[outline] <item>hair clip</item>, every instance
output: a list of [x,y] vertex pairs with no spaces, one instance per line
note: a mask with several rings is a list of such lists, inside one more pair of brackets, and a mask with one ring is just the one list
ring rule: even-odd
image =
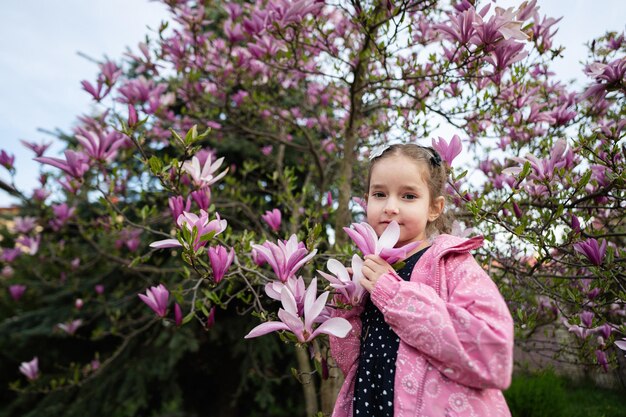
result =
[[379,146],[373,150],[372,151],[369,156],[369,160],[371,161],[376,158],[381,156],[386,150],[390,148],[391,145],[387,144]]
[[441,165],[442,161],[442,160],[438,152],[434,151],[433,150],[430,160],[431,164],[438,167]]

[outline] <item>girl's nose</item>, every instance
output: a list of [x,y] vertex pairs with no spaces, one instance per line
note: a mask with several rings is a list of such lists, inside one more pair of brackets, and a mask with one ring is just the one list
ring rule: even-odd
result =
[[399,209],[397,207],[393,206],[386,206],[384,209],[384,213],[387,215],[395,215],[399,213]]

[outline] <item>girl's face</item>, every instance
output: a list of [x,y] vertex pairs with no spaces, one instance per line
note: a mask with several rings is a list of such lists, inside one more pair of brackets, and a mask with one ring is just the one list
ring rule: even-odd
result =
[[426,241],[426,222],[435,220],[443,208],[443,197],[439,197],[441,204],[432,204],[427,183],[422,173],[421,163],[402,155],[393,155],[376,162],[372,169],[367,201],[367,220],[379,237],[390,222],[395,220],[400,225],[400,237],[395,247],[401,247],[413,241]]

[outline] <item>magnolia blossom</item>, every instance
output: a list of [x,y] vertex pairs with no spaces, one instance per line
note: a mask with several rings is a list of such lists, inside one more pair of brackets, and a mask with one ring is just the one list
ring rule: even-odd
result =
[[201,209],[207,210],[209,208],[211,200],[211,192],[209,187],[202,189],[193,191],[191,194],[192,199],[196,202],[197,206]]
[[295,299],[298,310],[298,315],[302,315],[304,310],[304,297],[306,289],[305,283],[303,277],[301,276],[297,278],[294,276],[290,276],[284,283],[281,281],[274,281],[270,282],[265,285],[265,293],[271,298],[280,301],[282,289],[285,287],[291,292]]
[[14,155],[10,155],[3,150],[0,150],[0,165],[4,166],[9,171],[13,170],[14,166],[15,157]]
[[177,303],[175,303],[174,306],[174,310],[175,322],[176,326],[180,326],[182,324],[183,318],[182,311],[180,305]]
[[32,231],[37,225],[37,218],[28,216],[22,217],[17,216],[13,218],[13,226],[12,228],[14,232],[26,234]]
[[8,289],[10,294],[14,301],[18,301],[23,295],[26,289],[27,289],[26,285],[16,284],[12,285],[10,285]]
[[65,150],[65,160],[59,158],[49,157],[37,157],[33,159],[43,164],[51,165],[62,170],[72,177],[77,179],[81,179],[86,171],[89,169],[88,156],[81,152],[70,150]]
[[112,162],[116,157],[118,149],[124,144],[126,137],[118,132],[114,131],[106,132],[97,132],[81,129],[81,134],[75,136],[77,140],[85,150],[86,154],[95,160],[108,163]]
[[141,241],[140,237],[142,232],[141,229],[127,229],[129,228],[121,230],[119,237],[115,242],[115,248],[120,249],[125,246],[132,252],[136,251],[139,246]]
[[305,343],[310,341],[320,334],[327,334],[339,337],[345,337],[351,329],[350,323],[346,320],[342,318],[331,318],[324,320],[315,330],[313,327],[324,310],[330,292],[326,291],[316,298],[317,290],[317,280],[314,278],[309,285],[306,291],[304,299],[304,306],[302,316],[299,315],[296,301],[290,290],[285,286],[281,292],[281,303],[283,308],[279,309],[278,314],[280,321],[270,321],[259,325],[250,331],[244,338],[251,338],[261,336],[274,331],[285,330],[292,332],[300,343]]
[[379,256],[390,264],[393,264],[401,260],[406,258],[407,254],[419,246],[422,242],[412,242],[400,248],[394,248],[400,236],[400,227],[396,221],[392,221],[379,238],[376,234],[375,230],[367,222],[357,223],[353,223],[351,228],[344,227],[343,229],[350,237],[365,256],[372,254]]
[[266,211],[264,215],[261,216],[264,221],[269,225],[272,230],[276,232],[280,229],[281,223],[282,218],[281,213],[276,207],[271,211]]
[[168,198],[168,204],[174,220],[175,222],[183,212],[189,212],[191,208],[191,200],[188,196],[185,201],[182,196],[176,196]]
[[280,280],[284,282],[291,276],[295,275],[297,271],[317,253],[317,250],[313,250],[310,254],[302,242],[299,243],[295,234],[290,237],[288,241],[279,241],[275,244],[268,241],[261,245],[253,244],[251,247],[257,251],[257,257],[263,257],[270,265]]
[[13,262],[16,259],[23,253],[21,249],[18,247],[14,248],[0,248],[1,251],[0,256],[0,260],[9,263]]
[[602,264],[606,251],[607,244],[606,240],[602,239],[602,243],[599,245],[597,239],[590,238],[585,241],[576,243],[573,245],[575,250],[580,253],[584,255],[592,264],[598,266]]
[[194,156],[191,161],[185,161],[182,166],[183,170],[191,176],[196,186],[202,188],[210,186],[225,176],[229,169],[227,168],[215,177],[215,173],[220,167],[224,160],[223,156],[212,163],[212,158],[210,154],[202,166],[197,156]]
[[[185,212],[178,217],[177,221],[178,227],[192,233],[195,228],[198,234],[192,244],[193,251],[197,250],[206,245],[208,240],[205,236],[213,233],[213,236],[220,234],[227,228],[227,221],[220,218],[219,213],[216,213],[216,219],[209,221],[209,214],[205,211],[200,209],[200,216],[193,213]],[[167,239],[150,243],[150,247],[161,249],[162,248],[180,247],[183,246],[178,239]],[[187,241],[183,247],[189,249]]]
[[361,285],[360,282],[363,277],[362,271],[363,261],[356,253],[352,258],[352,273],[350,274],[345,266],[335,259],[329,259],[327,263],[327,268],[331,273],[331,275],[319,270],[318,271],[324,278],[330,282],[331,287],[336,289],[344,298],[344,302],[355,306],[361,304],[366,291]]
[[233,262],[235,253],[232,247],[229,252],[228,250],[220,245],[216,247],[208,247],[208,254],[215,282],[218,283],[222,280],[226,272],[232,263]]
[[605,352],[599,349],[595,351],[595,352],[598,363],[603,368],[604,372],[608,372],[609,368],[608,364],[608,360]]
[[511,174],[519,174],[523,169],[523,167],[526,162],[530,163],[531,169],[530,179],[541,181],[545,179],[551,180],[557,168],[572,167],[574,156],[572,149],[567,147],[567,142],[563,139],[558,139],[551,151],[549,159],[541,159],[529,154],[524,158],[512,157],[511,159],[519,163],[519,166],[507,168],[501,172]]
[[24,375],[25,375],[27,379],[32,380],[30,381],[37,379],[39,376],[38,361],[38,357],[34,357],[30,362],[22,362],[19,367],[19,371]]
[[37,157],[41,157],[50,146],[51,146],[52,142],[43,142],[40,144],[38,144],[34,142],[28,142],[23,140],[19,140],[23,145],[31,150],[35,153]]
[[138,294],[141,300],[145,303],[160,317],[165,317],[167,309],[169,298],[169,292],[163,284],[159,284],[158,286],[153,286],[146,290],[146,294]]
[[213,327],[215,323],[215,307],[212,307],[209,312],[206,322],[206,328],[207,330]]
[[81,319],[77,319],[65,323],[61,323],[57,324],[57,327],[65,332],[70,335],[74,335],[74,334],[78,328],[82,325],[82,321]]
[[41,234],[34,237],[23,235],[16,238],[16,248],[20,248],[24,253],[31,255],[35,255],[38,251],[41,240]]
[[74,215],[76,208],[74,207],[70,207],[65,203],[60,204],[52,205],[52,209],[55,217],[49,223],[53,230],[58,231],[62,228],[65,223]]
[[461,140],[458,135],[454,135],[449,143],[440,136],[438,140],[432,139],[432,147],[438,152],[442,159],[446,162],[448,166],[452,166],[452,161],[461,153],[462,149],[462,145]]

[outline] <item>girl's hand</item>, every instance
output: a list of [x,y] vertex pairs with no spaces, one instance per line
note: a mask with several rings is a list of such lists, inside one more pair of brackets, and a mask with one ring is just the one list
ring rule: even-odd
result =
[[377,255],[366,255],[362,269],[363,275],[365,279],[362,279],[360,283],[370,293],[373,291],[374,287],[380,276],[388,272],[392,272],[393,268],[387,262]]

